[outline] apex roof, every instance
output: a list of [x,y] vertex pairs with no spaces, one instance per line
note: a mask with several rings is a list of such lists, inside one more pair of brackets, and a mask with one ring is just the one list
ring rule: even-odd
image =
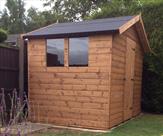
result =
[[110,18],[100,19],[85,21],[80,22],[62,23],[55,23],[50,25],[33,31],[28,33],[23,36],[25,38],[33,39],[34,38],[53,38],[77,36],[87,36],[91,34],[96,34],[113,33],[117,33],[121,34],[129,28],[135,24],[139,27],[139,29],[138,34],[142,36],[140,36],[141,38],[142,44],[144,47],[144,51],[146,52],[150,51],[149,43],[148,42],[144,27],[140,14],[136,16],[127,16]]

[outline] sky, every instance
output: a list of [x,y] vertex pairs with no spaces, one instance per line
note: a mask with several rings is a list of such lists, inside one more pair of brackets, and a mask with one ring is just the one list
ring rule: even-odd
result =
[[[36,8],[41,11],[48,9],[48,8],[43,7],[43,2],[46,0],[24,0],[25,3],[25,7],[27,11],[31,6]],[[5,6],[6,0],[0,0],[0,11],[2,11],[3,10]]]

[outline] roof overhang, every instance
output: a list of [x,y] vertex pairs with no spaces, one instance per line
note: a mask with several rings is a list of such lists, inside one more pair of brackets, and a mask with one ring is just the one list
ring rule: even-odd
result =
[[26,38],[29,39],[38,39],[42,38],[47,39],[51,39],[55,37],[56,38],[61,38],[76,37],[80,37],[78,36],[83,37],[93,35],[98,35],[96,34],[100,35],[105,34],[109,34],[118,33],[118,30],[113,30],[111,31],[101,31],[95,32],[97,31],[92,32],[94,31],[88,32],[86,32],[82,33],[84,32],[72,33],[59,34],[55,34],[43,35],[34,35],[36,36],[30,35],[24,35],[23,38],[26,39]]
[[145,53],[150,52],[152,52],[151,48],[150,48],[148,39],[146,33],[144,26],[144,25],[141,15],[138,15],[136,16],[132,19],[130,20],[119,28],[119,34],[121,34],[125,32],[127,30],[134,25],[135,25],[136,30],[138,34],[138,36],[140,40],[141,44],[143,47]]

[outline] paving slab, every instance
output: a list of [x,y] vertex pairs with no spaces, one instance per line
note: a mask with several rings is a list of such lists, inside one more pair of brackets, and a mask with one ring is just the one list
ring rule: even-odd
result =
[[11,126],[7,128],[0,128],[0,133],[2,134],[7,132],[7,133],[12,135],[16,135],[20,134],[21,135],[25,135],[37,132],[38,131],[42,130],[46,129],[45,130],[50,128],[50,126],[44,124],[40,124],[28,122],[24,123],[23,123],[16,125]]

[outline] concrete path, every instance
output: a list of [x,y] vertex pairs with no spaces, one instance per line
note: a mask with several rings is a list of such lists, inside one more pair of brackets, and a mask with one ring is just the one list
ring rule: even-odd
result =
[[27,123],[22,123],[18,125],[15,125],[11,127],[7,128],[0,128],[0,130],[1,134],[5,132],[6,133],[7,131],[7,134],[15,135],[19,134],[21,135],[25,135],[29,134],[42,130],[50,128],[50,126],[42,124],[33,123],[29,122],[25,122]]

